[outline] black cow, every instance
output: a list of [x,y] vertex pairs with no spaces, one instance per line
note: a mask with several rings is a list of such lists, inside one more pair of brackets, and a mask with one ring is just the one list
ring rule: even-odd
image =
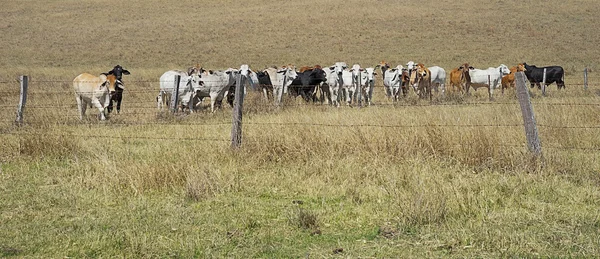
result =
[[108,107],[107,106],[108,113],[111,113],[113,109],[113,101],[117,103],[116,104],[117,113],[120,113],[120,109],[122,100],[122,95],[124,88],[123,82],[122,79],[122,75],[128,75],[131,73],[127,70],[123,69],[123,67],[119,65],[117,65],[110,71],[106,73],[109,74],[114,74],[117,80],[116,84],[115,85],[115,92],[111,95]]
[[297,74],[298,74],[297,78],[293,81],[289,87],[289,92],[293,97],[302,96],[303,99],[308,102],[312,100],[315,102],[317,101],[314,94],[316,87],[322,83],[326,81],[326,73],[320,66],[316,66],[311,68],[304,68],[300,70]]
[[546,80],[545,85],[547,86],[555,82],[557,83],[558,89],[565,88],[564,79],[564,69],[560,66],[555,66],[539,67],[539,68],[534,65],[530,65],[523,63],[526,70],[524,72],[527,78],[531,85],[529,86],[533,88],[535,83],[539,90],[541,87],[540,83],[543,81],[544,73],[544,69],[546,69]]
[[268,73],[264,71],[259,71],[258,73],[257,71],[257,76],[259,83],[257,90],[263,92],[264,96],[267,100],[272,100],[273,98],[273,86]]

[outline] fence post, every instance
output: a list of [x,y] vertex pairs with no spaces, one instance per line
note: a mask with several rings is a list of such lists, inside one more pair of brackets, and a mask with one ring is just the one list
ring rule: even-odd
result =
[[238,74],[236,81],[235,96],[234,101],[234,105],[232,117],[231,145],[232,149],[236,149],[240,147],[242,143],[242,116],[244,93],[245,95],[243,85],[245,76]]
[[361,83],[362,77],[362,73],[359,68],[358,72],[357,87],[358,88],[356,88],[358,92],[357,98],[358,102],[358,107],[361,108],[362,108],[362,81]]
[[542,83],[541,88],[542,86],[542,95],[545,96],[546,96],[546,83],[545,85],[546,81],[546,68],[544,68],[543,77]]
[[180,76],[181,75],[175,75],[174,80],[175,85],[171,98],[172,98],[171,103],[171,109],[172,113],[176,113],[178,109],[177,110],[177,106],[179,97],[178,91],[179,93]]
[[518,72],[514,75],[516,79],[517,95],[521,108],[526,136],[528,147],[530,152],[533,152],[536,156],[540,156],[542,151],[541,145],[537,129],[536,122],[534,114],[532,105],[530,100],[529,91],[526,86],[525,81],[525,76],[523,72]]
[[584,70],[584,90],[587,90],[588,88],[588,70],[587,66]]
[[28,85],[28,76],[23,75],[21,76],[20,77],[20,99],[17,111],[16,122],[15,120],[16,125],[21,126],[23,122],[23,112],[25,108],[26,102],[27,93]]

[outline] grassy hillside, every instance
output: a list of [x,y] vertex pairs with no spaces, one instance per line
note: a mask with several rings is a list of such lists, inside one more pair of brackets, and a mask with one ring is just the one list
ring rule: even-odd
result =
[[[582,68],[597,69],[597,35],[592,30],[598,23],[599,4],[594,1],[445,1],[413,2],[383,1],[292,1],[266,3],[262,1],[178,1],[177,5],[158,1],[56,1],[8,1],[0,11],[0,58],[0,257],[229,257],[250,258],[329,257],[421,258],[426,257],[594,257],[600,255],[600,137],[600,84],[595,72],[590,72],[590,90],[582,90]],[[544,98],[536,88],[531,93],[544,153],[541,159],[527,153],[520,109],[512,88],[491,103],[482,89],[470,95],[436,96],[433,103],[410,96],[395,105],[384,97],[380,79],[375,90],[375,106],[360,108],[307,105],[299,100],[287,100],[283,109],[276,109],[252,92],[245,101],[243,148],[230,150],[231,110],[228,106],[213,114],[205,110],[192,114],[173,115],[155,110],[159,76],[168,69],[183,69],[198,63],[209,69],[236,67],[245,62],[256,70],[271,65],[330,65],[337,61],[372,66],[383,60],[395,65],[413,60],[450,69],[466,61],[479,68],[524,62],[541,65],[560,64],[566,69],[567,89],[559,92],[553,84]],[[79,121],[71,89],[72,78],[83,72],[106,72],[118,63],[133,73],[126,77],[123,111],[106,122],[96,120],[97,111],[88,109],[87,119]],[[16,77],[29,74],[31,80],[24,127],[13,126],[19,92]]]

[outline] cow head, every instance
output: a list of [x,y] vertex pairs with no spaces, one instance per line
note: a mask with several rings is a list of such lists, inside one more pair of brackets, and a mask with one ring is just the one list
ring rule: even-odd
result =
[[424,64],[420,63],[419,62],[416,66],[417,73],[421,78],[425,78],[430,75],[430,72],[428,68],[426,68]]
[[506,65],[502,64],[501,64],[498,68],[501,75],[505,75],[510,74],[510,70]]
[[112,70],[106,73],[107,75],[111,74],[115,75],[116,79],[120,81],[122,79],[122,75],[128,75],[131,73],[127,70],[123,69],[123,67],[119,65],[116,65]]
[[376,71],[375,73],[375,68],[374,68],[368,67],[370,68],[365,68],[365,71],[367,75],[367,79],[369,82],[373,82],[375,77],[375,75],[377,75]]
[[347,69],[348,67],[348,65],[344,62],[337,62],[332,66],[330,66],[330,69],[336,74],[340,76],[342,75],[343,70]]
[[527,70],[524,65],[525,64],[518,64],[516,67],[516,71],[519,72],[523,72]]
[[102,85],[101,83],[100,88],[104,88],[108,90],[109,94],[111,95],[115,92],[117,83],[118,80],[117,80],[115,75],[114,74],[106,73],[102,73],[100,76],[101,81],[102,79]]

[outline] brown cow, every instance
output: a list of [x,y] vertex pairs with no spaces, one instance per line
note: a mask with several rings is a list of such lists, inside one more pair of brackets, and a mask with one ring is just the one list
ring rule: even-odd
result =
[[515,87],[515,73],[518,72],[522,72],[526,71],[526,70],[523,64],[519,64],[516,66],[514,66],[509,69],[510,70],[510,74],[504,76],[502,79],[501,83],[502,87],[502,92],[505,89],[510,87],[513,88]]
[[418,62],[416,71],[417,69],[418,92],[420,98],[426,98],[428,94],[430,100],[432,100],[432,91],[431,77],[431,73],[429,69],[423,64]]

